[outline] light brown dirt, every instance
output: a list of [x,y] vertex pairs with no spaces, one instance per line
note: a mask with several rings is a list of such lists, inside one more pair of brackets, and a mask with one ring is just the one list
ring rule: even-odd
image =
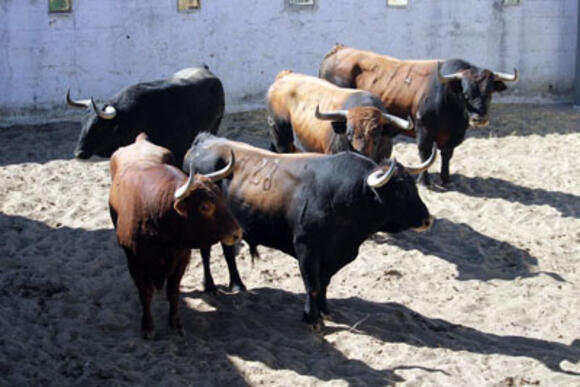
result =
[[[78,122],[0,129],[0,257],[0,384],[10,386],[41,385],[154,385],[158,386],[211,385],[408,385],[516,386],[527,385],[558,386],[580,385],[580,168],[580,114],[568,106],[498,105],[493,107],[491,127],[471,130],[451,161],[452,185],[448,188],[420,189],[421,196],[438,220],[428,233],[377,234],[362,245],[358,258],[334,277],[328,293],[332,316],[322,333],[312,333],[300,320],[304,292],[295,259],[274,250],[260,247],[261,257],[252,268],[247,248],[243,248],[237,264],[249,291],[243,294],[210,296],[201,293],[202,264],[197,250],[182,284],[181,312],[187,335],[183,339],[166,328],[167,305],[162,293],[153,301],[157,339],[148,342],[139,338],[140,305],[121,250],[117,246],[106,203],[110,181],[107,161],[88,163],[71,159],[79,127]],[[264,111],[227,115],[219,133],[265,147],[269,145]],[[398,138],[394,153],[399,160],[409,163],[418,161],[416,145]],[[220,248],[213,250],[212,267],[217,284],[226,285],[228,278]]]

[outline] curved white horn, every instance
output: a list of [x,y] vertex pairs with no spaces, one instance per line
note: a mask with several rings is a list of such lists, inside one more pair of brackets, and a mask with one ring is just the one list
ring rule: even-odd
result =
[[406,131],[411,131],[414,127],[413,122],[410,116],[409,116],[407,120],[401,118],[387,113],[382,113],[383,116],[388,120],[393,123],[399,128]]
[[235,157],[234,153],[232,149],[230,149],[231,157],[230,162],[225,167],[220,170],[207,174],[203,175],[208,178],[213,182],[216,182],[223,179],[227,177],[233,172],[234,168],[235,161]]
[[315,117],[321,120],[342,121],[346,121],[347,119],[347,110],[338,110],[325,113],[321,113],[319,109],[319,105],[317,105],[316,108],[315,113]]
[[371,173],[367,178],[367,185],[373,188],[379,188],[385,185],[390,180],[394,173],[397,162],[394,157],[391,161],[391,166],[386,172],[382,167],[381,169]]
[[441,65],[439,61],[437,63],[437,74],[439,81],[443,84],[447,83],[453,80],[459,80],[464,78],[464,76],[462,72],[458,72],[446,75],[442,75],[441,72]]
[[498,72],[492,72],[495,76],[503,81],[510,82],[514,82],[518,80],[519,78],[519,74],[518,70],[514,67],[514,75],[510,74]]
[[415,175],[425,171],[432,165],[436,158],[437,152],[437,145],[438,144],[434,143],[432,148],[432,152],[429,158],[424,162],[418,165],[414,166],[404,166],[407,171],[410,175]]
[[[208,178],[213,182],[216,182],[226,177],[233,172],[235,161],[234,151],[230,149],[231,157],[230,162],[225,167],[220,170],[208,174],[202,175]],[[184,198],[189,194],[194,181],[194,173],[192,168],[190,168],[190,173],[187,182],[181,186],[175,191],[174,198],[176,200],[180,200]]]
[[92,108],[95,113],[101,118],[107,120],[109,120],[114,119],[117,113],[116,110],[113,106],[109,105],[106,106],[104,111],[101,111],[97,106],[93,98],[91,96],[90,103]]
[[192,170],[190,170],[190,173],[187,182],[181,186],[175,191],[174,198],[175,200],[179,200],[184,198],[189,192],[194,180],[194,174]]
[[66,101],[68,105],[77,108],[82,108],[82,109],[90,107],[91,102],[90,99],[80,100],[72,100],[70,96],[70,89],[68,89],[66,95]]

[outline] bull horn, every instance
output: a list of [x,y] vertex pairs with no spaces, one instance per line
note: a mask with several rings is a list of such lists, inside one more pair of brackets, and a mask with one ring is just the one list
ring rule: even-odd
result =
[[86,108],[90,107],[91,102],[90,99],[80,100],[72,100],[70,96],[70,87],[67,91],[66,96],[66,101],[68,105],[77,108]]
[[407,120],[401,118],[387,113],[382,113],[383,117],[384,117],[389,121],[393,123],[399,128],[406,131],[411,131],[414,127],[413,122],[410,116],[409,116]]
[[230,149],[231,157],[230,162],[223,168],[222,169],[209,174],[203,175],[206,177],[210,179],[214,183],[219,181],[227,177],[233,172],[234,168],[235,160],[235,156],[233,150]]
[[367,185],[373,188],[379,188],[385,185],[390,180],[394,173],[397,162],[394,157],[391,161],[391,167],[386,171],[383,169],[373,172],[367,177]]
[[432,148],[432,152],[431,155],[428,160],[418,165],[414,166],[405,166],[405,168],[410,175],[415,175],[425,171],[432,165],[436,158],[437,150],[437,145],[438,144],[434,143]]
[[104,111],[101,111],[97,106],[93,98],[91,96],[90,103],[92,108],[95,113],[101,118],[105,120],[109,120],[114,119],[117,113],[116,109],[113,106],[109,105],[106,106]]
[[437,63],[437,75],[440,82],[440,83],[445,84],[453,80],[459,80],[464,78],[464,76],[462,72],[458,72],[446,75],[442,75],[441,72],[441,65],[439,61]]
[[347,111],[345,110],[341,110],[333,111],[325,113],[321,113],[319,109],[319,105],[317,105],[316,108],[315,113],[315,117],[321,120],[340,121],[346,121],[347,119]]
[[[227,166],[222,169],[215,172],[208,174],[202,176],[209,178],[212,182],[216,182],[228,176],[233,170],[235,161],[235,157],[233,152],[230,148],[231,159]],[[175,191],[174,198],[176,200],[180,200],[184,198],[189,194],[194,181],[194,170],[190,167],[190,173],[187,182],[181,186]]]
[[510,74],[498,72],[493,72],[494,76],[498,78],[503,81],[510,82],[514,82],[518,80],[519,78],[519,74],[518,70],[514,67],[514,75]]

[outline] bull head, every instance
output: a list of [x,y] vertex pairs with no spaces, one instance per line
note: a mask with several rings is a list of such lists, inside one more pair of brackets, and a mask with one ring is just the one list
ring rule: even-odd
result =
[[[367,178],[367,185],[373,188],[379,188],[385,185],[391,179],[395,172],[397,162],[395,158],[393,158],[390,163],[390,167],[385,171],[383,168],[371,173]],[[415,175],[425,171],[433,164],[436,158],[437,150],[437,145],[433,143],[432,153],[430,157],[424,162],[418,165],[412,166],[403,166],[406,171],[411,175]]]
[[104,110],[99,109],[95,102],[93,98],[82,100],[72,100],[70,96],[70,89],[68,89],[66,96],[66,101],[68,105],[77,108],[91,108],[96,115],[105,120],[110,120],[115,118],[117,114],[116,110],[112,105],[107,105]]
[[445,75],[441,75],[441,64],[437,61],[437,76],[440,83],[449,85],[450,90],[463,96],[468,120],[470,126],[479,127],[488,125],[488,107],[490,103],[493,92],[500,92],[506,89],[504,81],[511,82],[518,81],[519,75],[516,68],[513,75],[485,70],[481,70],[476,67],[470,65],[465,69],[451,74]]

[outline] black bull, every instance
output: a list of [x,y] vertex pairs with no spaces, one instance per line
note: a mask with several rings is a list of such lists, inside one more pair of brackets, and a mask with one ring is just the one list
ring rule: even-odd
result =
[[[236,162],[232,175],[220,183],[229,205],[244,231],[244,239],[249,244],[251,253],[255,255],[257,244],[277,249],[298,259],[306,291],[305,321],[317,327],[321,324],[321,313],[327,313],[326,292],[332,276],[357,257],[359,246],[372,234],[378,231],[394,233],[412,228],[421,231],[428,229],[433,220],[418,193],[415,181],[410,175],[422,172],[435,160],[435,148],[431,158],[421,165],[413,167],[405,167],[392,159],[386,166],[379,166],[367,157],[351,152],[344,152],[333,155],[307,153],[297,154],[277,154],[248,145],[200,133],[185,157],[184,170],[200,173],[224,166],[230,158],[230,148],[235,153]],[[243,287],[236,268],[233,247],[222,246],[230,272],[231,286]],[[213,282],[209,268],[209,250],[202,251],[206,290],[212,290]]]
[[181,70],[167,79],[134,84],[122,90],[99,107],[92,99],[73,101],[67,92],[67,102],[70,106],[89,110],[82,120],[82,129],[74,153],[76,158],[87,159],[93,156],[108,157],[118,148],[132,143],[138,133],[145,132],[150,141],[173,152],[177,162],[181,164],[186,151],[197,134],[202,130],[216,134],[224,112],[224,93],[221,81],[205,67],[194,67]]
[[[368,91],[380,97],[384,106],[390,113],[401,116],[409,115],[415,119],[415,130],[402,133],[416,138],[421,158],[425,160],[429,157],[434,143],[441,149],[442,162],[441,167],[441,177],[443,185],[449,182],[449,163],[455,148],[463,141],[468,126],[485,126],[488,122],[488,110],[493,92],[500,92],[506,89],[505,81],[516,81],[518,77],[517,69],[513,75],[482,69],[460,59],[442,60],[402,60],[368,51],[359,50],[338,44],[325,57],[320,65],[319,76],[341,87],[351,87]],[[419,176],[419,180],[428,185],[429,181],[427,171]]]

